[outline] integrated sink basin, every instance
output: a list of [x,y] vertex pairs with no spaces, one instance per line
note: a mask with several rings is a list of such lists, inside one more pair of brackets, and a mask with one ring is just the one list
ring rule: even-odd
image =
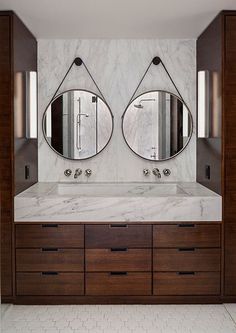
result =
[[128,197],[145,196],[149,197],[156,196],[176,196],[187,195],[187,193],[178,185],[174,183],[158,183],[156,184],[144,183],[141,184],[137,183],[87,183],[58,183],[52,191],[51,194],[60,195],[66,195],[92,197],[121,197],[123,196]]
[[184,182],[174,183],[163,183],[159,182],[153,183],[74,183],[68,182],[66,183],[38,183],[32,186],[28,189],[15,197],[15,221],[20,222],[38,222],[42,221],[91,223],[96,222],[136,222],[191,221],[220,221],[222,216],[222,197],[197,183]]

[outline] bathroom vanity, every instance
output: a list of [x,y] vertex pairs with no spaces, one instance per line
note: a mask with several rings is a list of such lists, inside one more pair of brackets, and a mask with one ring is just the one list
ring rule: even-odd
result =
[[[209,302],[216,302],[220,301],[221,287],[221,197],[197,183],[174,184],[170,183],[147,184],[101,184],[39,183],[15,197],[15,217],[16,303],[108,303]],[[190,209],[184,210],[184,206]]]

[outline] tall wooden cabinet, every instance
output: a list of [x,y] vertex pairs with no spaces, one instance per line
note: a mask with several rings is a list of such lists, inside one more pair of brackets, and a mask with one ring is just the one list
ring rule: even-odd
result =
[[27,188],[37,181],[37,139],[28,139],[25,134],[26,114],[26,110],[25,101],[27,93],[24,78],[25,72],[37,71],[37,42],[35,38],[18,17],[12,11],[2,11],[0,14],[0,187],[1,209],[1,272],[2,276],[1,281],[1,293],[2,297],[11,299],[14,294],[14,252],[12,251],[14,244],[14,230],[13,226],[14,216],[14,195],[19,193]]
[[[216,104],[220,105],[221,113],[221,132],[215,137],[200,139],[197,140],[197,181],[222,195],[223,199],[223,222],[224,230],[222,239],[224,251],[222,255],[222,296],[226,301],[236,299],[236,11],[222,11],[200,36],[197,41],[197,67],[198,71],[207,70],[214,74],[217,79],[217,89],[213,93],[212,119],[214,119]],[[209,179],[205,171],[209,165],[211,172]]]

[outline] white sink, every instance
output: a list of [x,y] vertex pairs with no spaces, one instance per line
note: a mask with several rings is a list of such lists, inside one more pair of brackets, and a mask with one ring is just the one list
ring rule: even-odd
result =
[[55,187],[50,194],[62,195],[67,196],[92,197],[125,197],[123,196],[132,197],[143,196],[147,197],[160,196],[183,196],[188,194],[177,184],[171,183],[155,183],[157,184],[149,183],[98,183],[58,183]]

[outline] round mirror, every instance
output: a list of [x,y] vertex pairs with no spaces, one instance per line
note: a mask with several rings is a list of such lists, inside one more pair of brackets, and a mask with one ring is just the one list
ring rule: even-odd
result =
[[44,135],[48,144],[55,152],[68,159],[79,160],[89,158],[96,155],[104,149],[110,140],[113,129],[113,117],[110,109],[103,99],[94,93],[83,90],[70,90],[58,95],[51,103],[46,110],[43,117],[43,129]]
[[182,100],[175,95],[164,91],[150,91],[139,96],[129,104],[123,115],[122,128],[124,137],[126,142],[132,151],[142,158],[153,161],[158,161],[170,159],[180,153],[187,145],[191,137],[192,131],[192,117],[190,112]]

